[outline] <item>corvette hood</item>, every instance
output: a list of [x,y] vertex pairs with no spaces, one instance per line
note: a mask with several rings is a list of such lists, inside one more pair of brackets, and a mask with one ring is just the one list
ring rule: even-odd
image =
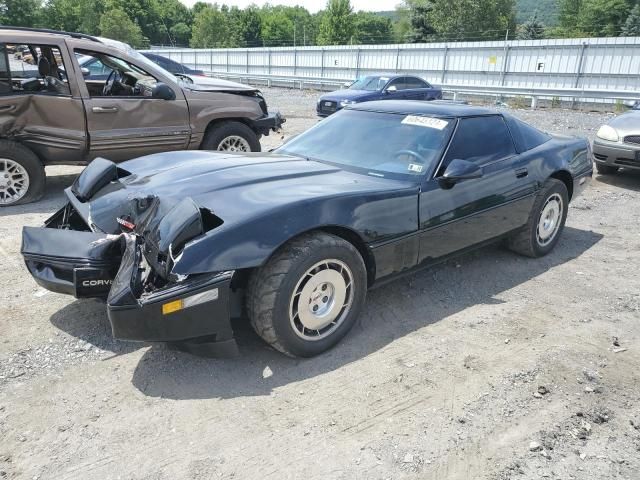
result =
[[228,225],[257,216],[265,211],[287,205],[299,204],[302,209],[305,203],[322,198],[416,189],[412,183],[380,178],[349,172],[333,166],[292,156],[269,154],[232,154],[198,151],[184,151],[152,155],[119,164],[120,171],[128,174],[107,184],[93,195],[88,203],[91,222],[102,231],[109,233],[118,231],[117,217],[128,215],[132,200],[154,197],[162,199],[162,209],[159,214],[164,213],[188,196],[201,208],[207,209],[222,219]]

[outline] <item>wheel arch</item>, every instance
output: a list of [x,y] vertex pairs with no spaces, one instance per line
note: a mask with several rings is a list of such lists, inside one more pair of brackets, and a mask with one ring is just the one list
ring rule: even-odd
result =
[[573,178],[571,174],[566,170],[559,170],[551,174],[549,178],[553,178],[562,181],[565,185],[567,189],[569,202],[571,201],[573,194]]

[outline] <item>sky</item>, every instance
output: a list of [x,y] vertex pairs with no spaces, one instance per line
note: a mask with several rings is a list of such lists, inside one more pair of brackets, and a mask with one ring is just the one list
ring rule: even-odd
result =
[[[260,6],[267,3],[274,5],[279,5],[294,6],[299,5],[304,7],[312,13],[314,13],[322,9],[326,6],[326,1],[322,0],[230,0],[217,0],[218,4],[226,4],[229,6],[236,6],[240,8],[244,8],[253,3]],[[351,4],[355,11],[361,10],[370,11],[387,11],[394,10],[396,5],[402,2],[399,0],[351,0]],[[187,6],[191,6],[198,0],[180,0]],[[209,3],[215,3],[215,0],[209,0]]]

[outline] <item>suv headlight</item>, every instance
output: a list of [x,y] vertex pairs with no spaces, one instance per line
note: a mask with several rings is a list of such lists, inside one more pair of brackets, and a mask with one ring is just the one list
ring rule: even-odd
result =
[[599,138],[610,141],[615,142],[619,141],[619,136],[614,128],[608,125],[602,125],[595,135]]
[[347,106],[348,105],[357,103],[356,101],[352,100],[343,100],[341,101],[340,102],[340,106],[343,107]]

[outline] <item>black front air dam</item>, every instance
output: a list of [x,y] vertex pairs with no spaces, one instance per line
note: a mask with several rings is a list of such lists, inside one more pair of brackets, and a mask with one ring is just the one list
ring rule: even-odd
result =
[[[107,300],[108,314],[114,338],[137,341],[182,342],[202,345],[205,338],[210,352],[218,351],[222,355],[228,356],[238,352],[231,327],[229,306],[230,284],[234,272],[225,272],[188,280],[150,294],[137,295],[137,288],[141,257],[141,246],[129,238],[122,263],[114,282]],[[163,313],[163,305],[181,299],[184,305],[182,309],[169,313]]]

